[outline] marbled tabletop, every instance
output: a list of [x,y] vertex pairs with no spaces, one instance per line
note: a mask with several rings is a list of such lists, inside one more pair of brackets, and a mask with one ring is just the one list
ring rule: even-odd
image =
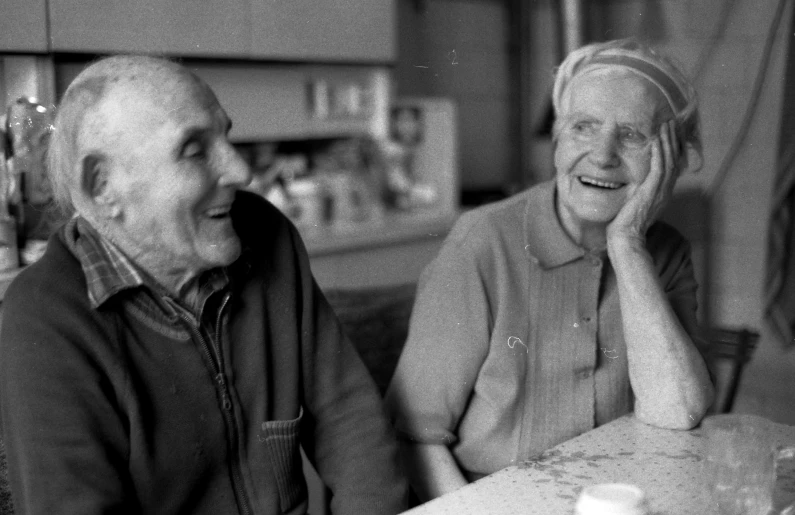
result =
[[[634,484],[645,491],[650,507],[650,515],[718,515],[710,501],[702,479],[702,458],[703,440],[700,430],[680,431],[661,429],[649,426],[628,415],[557,446],[538,457],[488,476],[462,489],[425,504],[408,512],[412,515],[447,514],[470,515],[568,515],[573,513],[575,503],[582,488],[591,484],[617,482]],[[789,463],[780,470],[776,496],[779,503],[795,499],[795,466]],[[795,445],[795,427],[770,422],[773,437],[778,445]]]

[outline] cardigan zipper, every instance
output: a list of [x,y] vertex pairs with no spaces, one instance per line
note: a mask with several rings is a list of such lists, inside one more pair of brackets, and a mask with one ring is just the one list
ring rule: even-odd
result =
[[234,417],[232,402],[224,371],[222,351],[220,347],[222,330],[221,325],[223,321],[223,313],[232,295],[227,292],[223,299],[217,315],[215,327],[215,341],[208,342],[188,316],[183,311],[180,307],[174,306],[176,312],[186,325],[193,336],[199,341],[200,345],[212,367],[217,390],[220,394],[222,411],[231,439],[232,466],[230,466],[232,483],[243,514],[248,515],[252,513],[243,483],[238,449],[239,445],[237,427]]

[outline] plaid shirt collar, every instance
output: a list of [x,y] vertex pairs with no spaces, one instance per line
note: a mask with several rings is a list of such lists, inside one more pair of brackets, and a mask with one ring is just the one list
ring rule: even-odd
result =
[[[95,310],[116,294],[129,289],[146,286],[162,295],[169,296],[167,292],[133,262],[115,245],[106,238],[102,237],[87,220],[78,216],[69,221],[66,231],[70,246],[81,264],[86,279],[88,296],[91,305]],[[177,299],[195,314],[199,316],[207,299],[215,292],[224,288],[229,282],[227,268],[217,268],[204,273],[193,289],[186,294],[187,299]]]

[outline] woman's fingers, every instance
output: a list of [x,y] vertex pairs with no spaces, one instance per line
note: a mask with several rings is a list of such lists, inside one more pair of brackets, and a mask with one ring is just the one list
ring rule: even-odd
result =
[[652,141],[651,156],[649,175],[653,177],[658,174],[661,174],[665,169],[665,160],[663,148],[662,138],[659,136]]
[[614,230],[622,231],[621,227],[632,228],[642,235],[648,227],[656,218],[660,211],[667,202],[676,179],[676,169],[678,154],[676,148],[677,140],[673,121],[669,121],[660,127],[659,132],[650,143],[650,152],[649,173],[631,196],[611,224]]
[[667,138],[663,137],[664,131],[659,134],[652,143],[651,153],[650,168],[649,173],[644,181],[644,185],[651,196],[657,196],[660,185],[664,183],[666,177],[669,173],[667,168],[671,158],[669,145],[666,144]]
[[664,169],[667,174],[674,169],[676,161],[676,151],[675,147],[676,143],[676,136],[673,128],[674,124],[672,120],[665,123],[665,126],[661,128],[660,133],[660,140],[661,138],[664,157]]
[[677,130],[677,124],[675,119],[673,119],[668,121],[669,127],[669,132],[671,140],[675,159],[674,164],[676,165],[678,162],[682,152],[682,147],[680,139]]
[[652,143],[650,166],[649,174],[644,182],[647,198],[647,224],[651,223],[667,200],[675,178],[676,155],[674,148],[676,139],[673,133],[673,122],[669,121],[660,127],[659,133]]

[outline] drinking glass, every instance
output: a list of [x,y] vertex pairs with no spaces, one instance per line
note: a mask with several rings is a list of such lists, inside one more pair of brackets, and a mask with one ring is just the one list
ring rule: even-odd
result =
[[791,513],[792,506],[783,511],[773,508],[773,496],[776,484],[776,464],[783,459],[792,459],[795,455],[795,447],[775,448],[771,432],[771,423],[766,419],[751,415],[728,414],[708,417],[702,423],[705,447],[704,458],[704,475],[709,493],[720,515],[766,515]]

